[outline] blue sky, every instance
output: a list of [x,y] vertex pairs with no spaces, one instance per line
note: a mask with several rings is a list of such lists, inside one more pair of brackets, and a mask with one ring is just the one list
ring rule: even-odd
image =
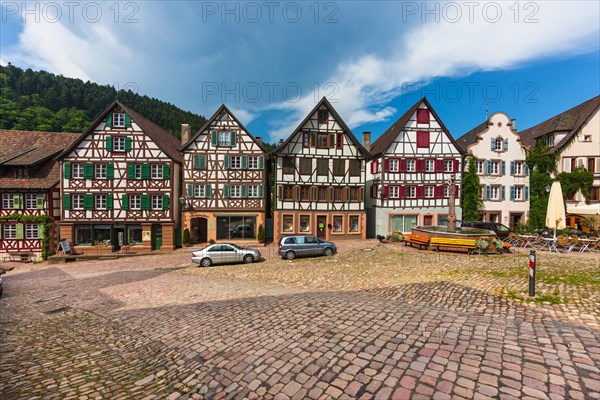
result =
[[600,3],[595,1],[499,2],[460,2],[326,1],[320,2],[238,1],[49,2],[2,2],[0,30],[0,61],[101,83],[125,87],[209,117],[224,101],[253,134],[274,141],[288,136],[319,99],[326,94],[356,135],[369,130],[376,139],[419,98],[426,95],[455,138],[483,121],[487,112],[503,111],[517,120],[517,129],[524,129],[600,94]]

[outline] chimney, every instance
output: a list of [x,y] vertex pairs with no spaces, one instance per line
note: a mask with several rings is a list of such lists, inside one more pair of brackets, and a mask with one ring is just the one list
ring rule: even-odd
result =
[[371,143],[371,132],[363,132],[362,137],[362,144],[364,148],[368,151],[370,151]]
[[255,138],[257,142],[261,145],[263,144],[262,137],[258,136],[255,137]]
[[512,130],[515,130],[516,132],[516,119],[512,118],[514,119],[511,119],[510,124],[512,128]]
[[279,145],[281,145],[285,142],[283,141],[285,140],[281,139],[280,138]]
[[187,143],[190,139],[191,135],[191,126],[188,124],[181,124],[181,143],[183,144]]

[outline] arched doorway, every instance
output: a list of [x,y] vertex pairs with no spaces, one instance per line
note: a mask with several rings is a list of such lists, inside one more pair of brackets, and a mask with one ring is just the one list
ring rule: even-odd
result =
[[191,218],[191,235],[197,238],[198,243],[205,243],[208,241],[207,228],[207,219],[199,217],[200,218]]

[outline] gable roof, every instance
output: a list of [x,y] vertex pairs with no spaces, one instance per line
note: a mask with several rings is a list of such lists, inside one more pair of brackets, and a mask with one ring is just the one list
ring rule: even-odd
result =
[[323,97],[311,111],[307,115],[289,137],[272,152],[275,154],[279,154],[282,150],[302,128],[309,120],[312,115],[324,104],[330,112],[341,126],[343,130],[357,148],[367,159],[371,158],[371,153],[365,149],[357,139],[341,117],[333,107],[326,97]]
[[111,105],[106,108],[100,115],[76,141],[64,151],[61,157],[63,157],[78,146],[88,135],[94,131],[100,122],[104,121],[109,112],[116,106],[121,107],[153,142],[170,158],[176,162],[182,163],[183,159],[181,152],[179,150],[179,140],[175,137],[159,126],[118,101],[114,101]]
[[29,179],[20,179],[8,177],[0,177],[0,187],[4,189],[45,189],[53,187],[59,182],[60,176],[59,167],[55,157],[77,139],[79,134],[75,133],[45,132],[9,130],[0,130],[0,166],[40,166],[31,170],[32,174]]
[[371,152],[373,156],[378,156],[385,152],[394,141],[410,120],[411,117],[416,111],[423,102],[430,111],[443,130],[460,153],[464,155],[465,153],[449,132],[425,96],[418,101],[375,141],[371,147]]
[[568,131],[567,135],[548,152],[551,153],[557,151],[569,142],[578,132],[581,128],[598,110],[600,106],[600,95],[599,95],[566,111],[536,125],[520,132],[522,143],[530,147],[535,145],[537,139],[553,132],[561,132]]
[[179,151],[183,151],[201,135],[203,131],[207,129],[220,115],[224,111],[228,113],[238,125],[254,142],[256,144],[266,153],[269,151],[255,138],[235,116],[227,107],[224,103],[219,108],[207,122],[185,143],[179,147]]
[[475,127],[456,140],[459,145],[466,153],[468,147],[477,142],[480,134],[486,131],[489,125],[488,119]]

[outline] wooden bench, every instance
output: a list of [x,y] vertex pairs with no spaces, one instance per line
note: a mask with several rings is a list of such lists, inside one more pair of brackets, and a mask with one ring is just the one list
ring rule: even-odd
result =
[[23,252],[9,252],[8,255],[8,260],[10,261],[31,262],[32,262],[32,259],[33,253]]
[[405,245],[410,244],[411,246],[414,244],[419,246],[419,248],[423,248],[423,246],[426,250],[429,245],[429,238],[425,236],[422,236],[414,234],[407,234],[404,239]]
[[436,247],[439,252],[440,247],[456,248],[467,249],[469,254],[472,250],[476,249],[476,239],[448,238],[435,237],[431,238],[430,247]]

